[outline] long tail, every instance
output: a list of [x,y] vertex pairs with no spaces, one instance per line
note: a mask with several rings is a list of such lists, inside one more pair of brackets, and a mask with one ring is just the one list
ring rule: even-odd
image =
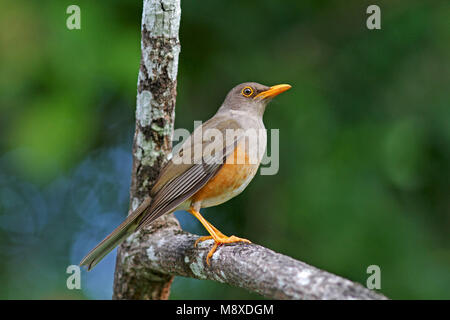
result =
[[149,207],[151,202],[151,198],[146,198],[140,206],[132,213],[110,234],[95,247],[84,257],[80,263],[80,266],[87,266],[89,271],[97,264],[111,251],[125,239],[134,232],[141,219],[146,211]]

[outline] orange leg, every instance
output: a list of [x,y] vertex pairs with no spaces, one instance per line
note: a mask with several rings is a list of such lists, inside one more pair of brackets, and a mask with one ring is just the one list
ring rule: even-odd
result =
[[[228,237],[223,234],[216,228],[210,223],[206,220],[204,220],[215,233],[218,236],[222,238],[226,237]],[[202,236],[197,239],[194,245],[195,247],[199,244],[198,243],[205,240],[214,239],[213,236]]]
[[209,265],[209,260],[217,249],[217,247],[223,244],[228,243],[242,242],[251,243],[249,240],[241,238],[234,236],[229,237],[223,234],[206,220],[202,217],[200,213],[192,208],[187,211],[195,216],[202,224],[211,236],[206,236],[198,238],[193,246],[197,246],[198,242],[210,239],[213,239],[215,242],[213,248],[209,252],[206,259],[207,264]]

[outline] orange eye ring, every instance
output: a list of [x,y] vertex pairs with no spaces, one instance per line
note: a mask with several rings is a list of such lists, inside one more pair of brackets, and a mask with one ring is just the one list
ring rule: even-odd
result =
[[248,97],[252,96],[254,91],[253,90],[251,87],[247,86],[242,89],[241,93],[244,97]]

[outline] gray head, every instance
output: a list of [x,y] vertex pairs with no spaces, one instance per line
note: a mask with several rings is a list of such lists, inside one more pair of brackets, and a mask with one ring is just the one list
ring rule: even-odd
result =
[[277,85],[270,87],[254,82],[247,82],[238,85],[231,90],[227,95],[223,103],[218,112],[226,112],[231,110],[242,111],[250,115],[262,116],[264,113],[266,105],[277,95],[291,88],[291,85],[283,84]]

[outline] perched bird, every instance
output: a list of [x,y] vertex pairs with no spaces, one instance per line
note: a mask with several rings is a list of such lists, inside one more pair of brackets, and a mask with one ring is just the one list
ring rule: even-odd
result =
[[200,209],[221,204],[241,193],[254,177],[257,171],[265,150],[267,141],[266,132],[262,119],[267,104],[275,96],[291,88],[290,84],[282,84],[269,87],[256,83],[251,82],[238,85],[229,92],[220,108],[212,118],[196,128],[190,136],[162,169],[149,195],[137,209],[133,212],[109,235],[87,254],[79,264],[91,269],[107,254],[131,234],[150,224],[162,215],[179,210],[186,210],[198,219],[211,236],[200,237],[196,242],[213,239],[215,244],[206,257],[207,264],[219,245],[237,242],[250,242],[249,240],[223,234],[201,216]]

